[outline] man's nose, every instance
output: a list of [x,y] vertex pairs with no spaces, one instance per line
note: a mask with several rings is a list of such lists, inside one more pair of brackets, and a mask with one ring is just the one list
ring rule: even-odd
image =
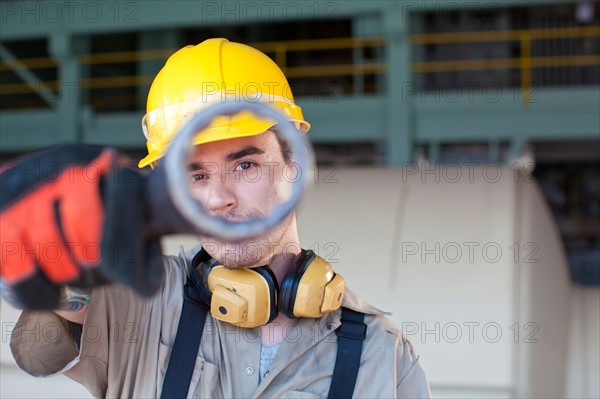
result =
[[237,199],[235,194],[231,187],[225,182],[219,181],[219,179],[215,179],[210,183],[205,203],[206,210],[210,212],[218,212],[231,210],[237,207]]

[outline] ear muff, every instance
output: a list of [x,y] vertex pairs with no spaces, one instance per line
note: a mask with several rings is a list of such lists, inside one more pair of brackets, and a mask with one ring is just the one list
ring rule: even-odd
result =
[[[214,318],[243,328],[252,328],[269,323],[277,317],[278,311],[283,312],[289,318],[303,317],[318,318],[341,307],[345,290],[345,280],[334,272],[330,264],[309,250],[303,250],[296,259],[294,266],[282,281],[281,290],[271,269],[266,266],[248,269],[228,269],[214,261],[208,276],[208,291],[204,286],[201,277],[195,273],[190,273],[190,277],[201,292],[201,300],[209,307]],[[192,264],[194,269],[201,262],[210,260],[210,256],[202,250],[194,257]]]
[[279,310],[289,318],[302,317],[317,318],[326,313],[332,312],[341,306],[345,290],[345,281],[341,276],[335,273],[329,263],[309,250],[303,250],[296,261],[296,265],[283,280],[279,294]]
[[251,328],[266,324],[273,320],[277,315],[277,298],[278,286],[277,281],[272,271],[266,267],[246,269],[230,269],[218,264],[212,268],[208,277],[208,288],[212,295],[210,307],[212,316],[217,319],[245,328]]

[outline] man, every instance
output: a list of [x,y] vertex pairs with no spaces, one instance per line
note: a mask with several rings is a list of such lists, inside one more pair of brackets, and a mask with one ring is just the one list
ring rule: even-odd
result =
[[[242,301],[234,289],[213,292],[211,308],[221,293],[226,300],[219,308],[222,314],[211,312],[201,326],[202,334],[197,353],[193,347],[189,382],[182,391],[193,397],[324,397],[331,393],[332,379],[341,341],[336,332],[342,323],[342,311],[330,309],[309,317],[297,316],[296,307],[311,301],[325,289],[302,300],[285,296],[307,256],[301,249],[295,214],[291,213],[275,228],[258,238],[232,243],[205,236],[199,237],[202,247],[176,257],[164,257],[164,274],[157,294],[148,298],[139,297],[130,288],[117,284],[103,285],[88,293],[84,290],[68,288],[64,291],[60,308],[52,312],[24,311],[13,333],[11,344],[17,364],[32,375],[63,373],[86,386],[95,397],[165,397],[166,374],[174,367],[174,347],[185,327],[184,285],[197,274],[211,290],[211,277],[224,264],[225,272],[256,271],[261,280],[275,279],[268,284],[282,312],[272,312],[265,321],[258,323],[226,322],[230,302]],[[139,166],[154,165],[159,162],[174,134],[190,115],[200,111],[208,104],[225,100],[253,100],[269,103],[283,113],[304,133],[310,128],[294,100],[284,75],[268,57],[251,47],[221,39],[210,39],[194,47],[188,46],[172,55],[154,81],[148,97],[148,112],[142,121],[150,152]],[[191,193],[211,215],[235,222],[265,215],[289,196],[290,186],[283,171],[291,162],[289,149],[271,121],[241,113],[235,116],[220,118],[196,137],[193,158],[189,161]],[[430,397],[429,388],[418,357],[402,333],[379,311],[346,289],[342,307],[363,315],[366,329],[353,396],[358,397]],[[59,334],[30,340],[27,333],[36,326],[53,326]],[[335,275],[324,261],[311,257],[307,271],[319,264],[329,284]],[[319,302],[319,310],[328,308]]]

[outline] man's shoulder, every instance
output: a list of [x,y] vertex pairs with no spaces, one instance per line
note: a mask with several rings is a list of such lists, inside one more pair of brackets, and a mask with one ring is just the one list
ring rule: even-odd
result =
[[191,248],[186,249],[182,246],[179,247],[179,251],[177,255],[169,254],[171,255],[163,255],[164,264],[173,266],[184,267],[184,268],[191,264],[194,257],[197,254],[201,251],[202,247],[199,244]]
[[193,262],[194,257],[201,251],[202,247],[198,245],[186,250],[183,246],[181,246],[177,255],[163,255],[163,262],[167,273],[181,277],[182,276],[186,276],[189,274],[188,272]]
[[349,288],[346,288],[342,302],[342,306],[358,312],[364,313],[366,315],[390,315],[391,313],[382,310],[368,303],[364,298],[357,294]]
[[358,295],[348,289],[343,302],[343,306],[365,314],[364,322],[367,326],[366,338],[363,345],[361,364],[365,364],[367,369],[380,370],[382,365],[387,365],[386,372],[390,378],[394,378],[397,384],[405,378],[408,373],[419,363],[419,357],[411,343],[401,329],[391,317],[391,313],[383,311],[368,303]]
[[342,306],[355,311],[365,314],[365,324],[367,324],[367,330],[368,336],[378,335],[378,339],[382,339],[381,335],[389,335],[389,338],[393,340],[403,339],[404,337],[401,330],[390,317],[391,313],[380,309],[368,303],[364,298],[347,288],[344,298]]

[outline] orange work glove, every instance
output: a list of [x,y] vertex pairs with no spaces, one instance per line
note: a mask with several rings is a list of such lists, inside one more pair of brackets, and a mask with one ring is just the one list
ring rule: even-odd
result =
[[145,177],[127,164],[126,160],[114,150],[95,146],[61,145],[33,154],[5,167],[0,174],[0,274],[4,296],[15,305],[31,309],[54,309],[58,304],[62,285],[90,287],[116,280],[131,286],[144,295],[150,295],[158,289],[162,275],[162,257],[158,238],[146,234],[146,223],[148,212],[144,191]]

